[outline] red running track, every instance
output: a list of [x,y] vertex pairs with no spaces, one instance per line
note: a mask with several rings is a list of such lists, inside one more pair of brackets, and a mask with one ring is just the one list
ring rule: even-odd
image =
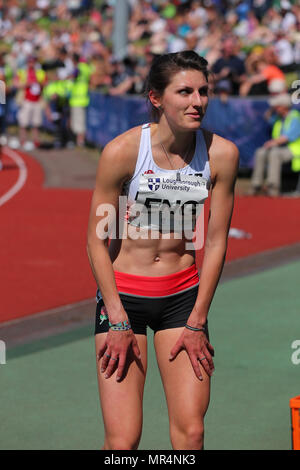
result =
[[[0,258],[1,264],[1,292],[0,323],[53,308],[77,302],[95,296],[96,285],[92,276],[86,253],[86,235],[90,203],[92,194],[91,190],[55,189],[43,187],[44,175],[41,166],[28,155],[18,152],[25,163],[28,171],[27,179],[22,189],[9,200],[0,206],[1,228]],[[256,253],[299,242],[300,238],[300,198],[241,197],[237,196],[231,227],[242,229],[252,234],[252,239],[237,239],[229,238],[226,261],[248,256]],[[3,159],[5,169],[0,172],[0,199],[18,179],[20,171],[11,158],[5,155]],[[201,263],[203,249],[197,259]],[[207,215],[208,205],[205,209]]]

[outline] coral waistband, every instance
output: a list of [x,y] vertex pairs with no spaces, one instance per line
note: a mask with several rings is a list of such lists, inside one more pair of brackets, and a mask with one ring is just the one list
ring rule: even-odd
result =
[[172,295],[180,292],[195,286],[199,283],[199,278],[198,271],[194,263],[192,266],[176,273],[164,276],[153,277],[151,276],[143,276],[124,273],[125,272],[114,271],[116,284],[117,286],[118,292],[132,295],[150,297],[160,297]]

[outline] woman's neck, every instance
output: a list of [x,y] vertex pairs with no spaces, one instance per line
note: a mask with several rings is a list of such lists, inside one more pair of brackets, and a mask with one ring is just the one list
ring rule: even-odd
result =
[[171,128],[169,124],[161,120],[156,126],[153,133],[152,142],[153,145],[163,145],[167,152],[174,155],[181,155],[186,154],[187,150],[193,146],[195,131],[191,130],[187,131],[180,131]]

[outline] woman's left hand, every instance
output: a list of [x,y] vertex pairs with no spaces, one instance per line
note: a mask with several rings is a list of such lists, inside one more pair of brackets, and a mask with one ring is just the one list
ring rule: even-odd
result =
[[178,353],[182,350],[186,350],[191,362],[192,366],[197,378],[203,381],[202,371],[201,373],[200,363],[210,378],[214,370],[214,364],[212,358],[214,355],[214,350],[212,346],[209,342],[206,335],[204,331],[192,331],[185,328],[182,333],[175,345],[171,351],[169,360],[174,360]]

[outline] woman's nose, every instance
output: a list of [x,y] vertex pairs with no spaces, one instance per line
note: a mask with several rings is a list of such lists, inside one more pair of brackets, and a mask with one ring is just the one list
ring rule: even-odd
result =
[[195,91],[192,96],[192,102],[193,106],[202,107],[202,99],[200,93],[197,91]]

